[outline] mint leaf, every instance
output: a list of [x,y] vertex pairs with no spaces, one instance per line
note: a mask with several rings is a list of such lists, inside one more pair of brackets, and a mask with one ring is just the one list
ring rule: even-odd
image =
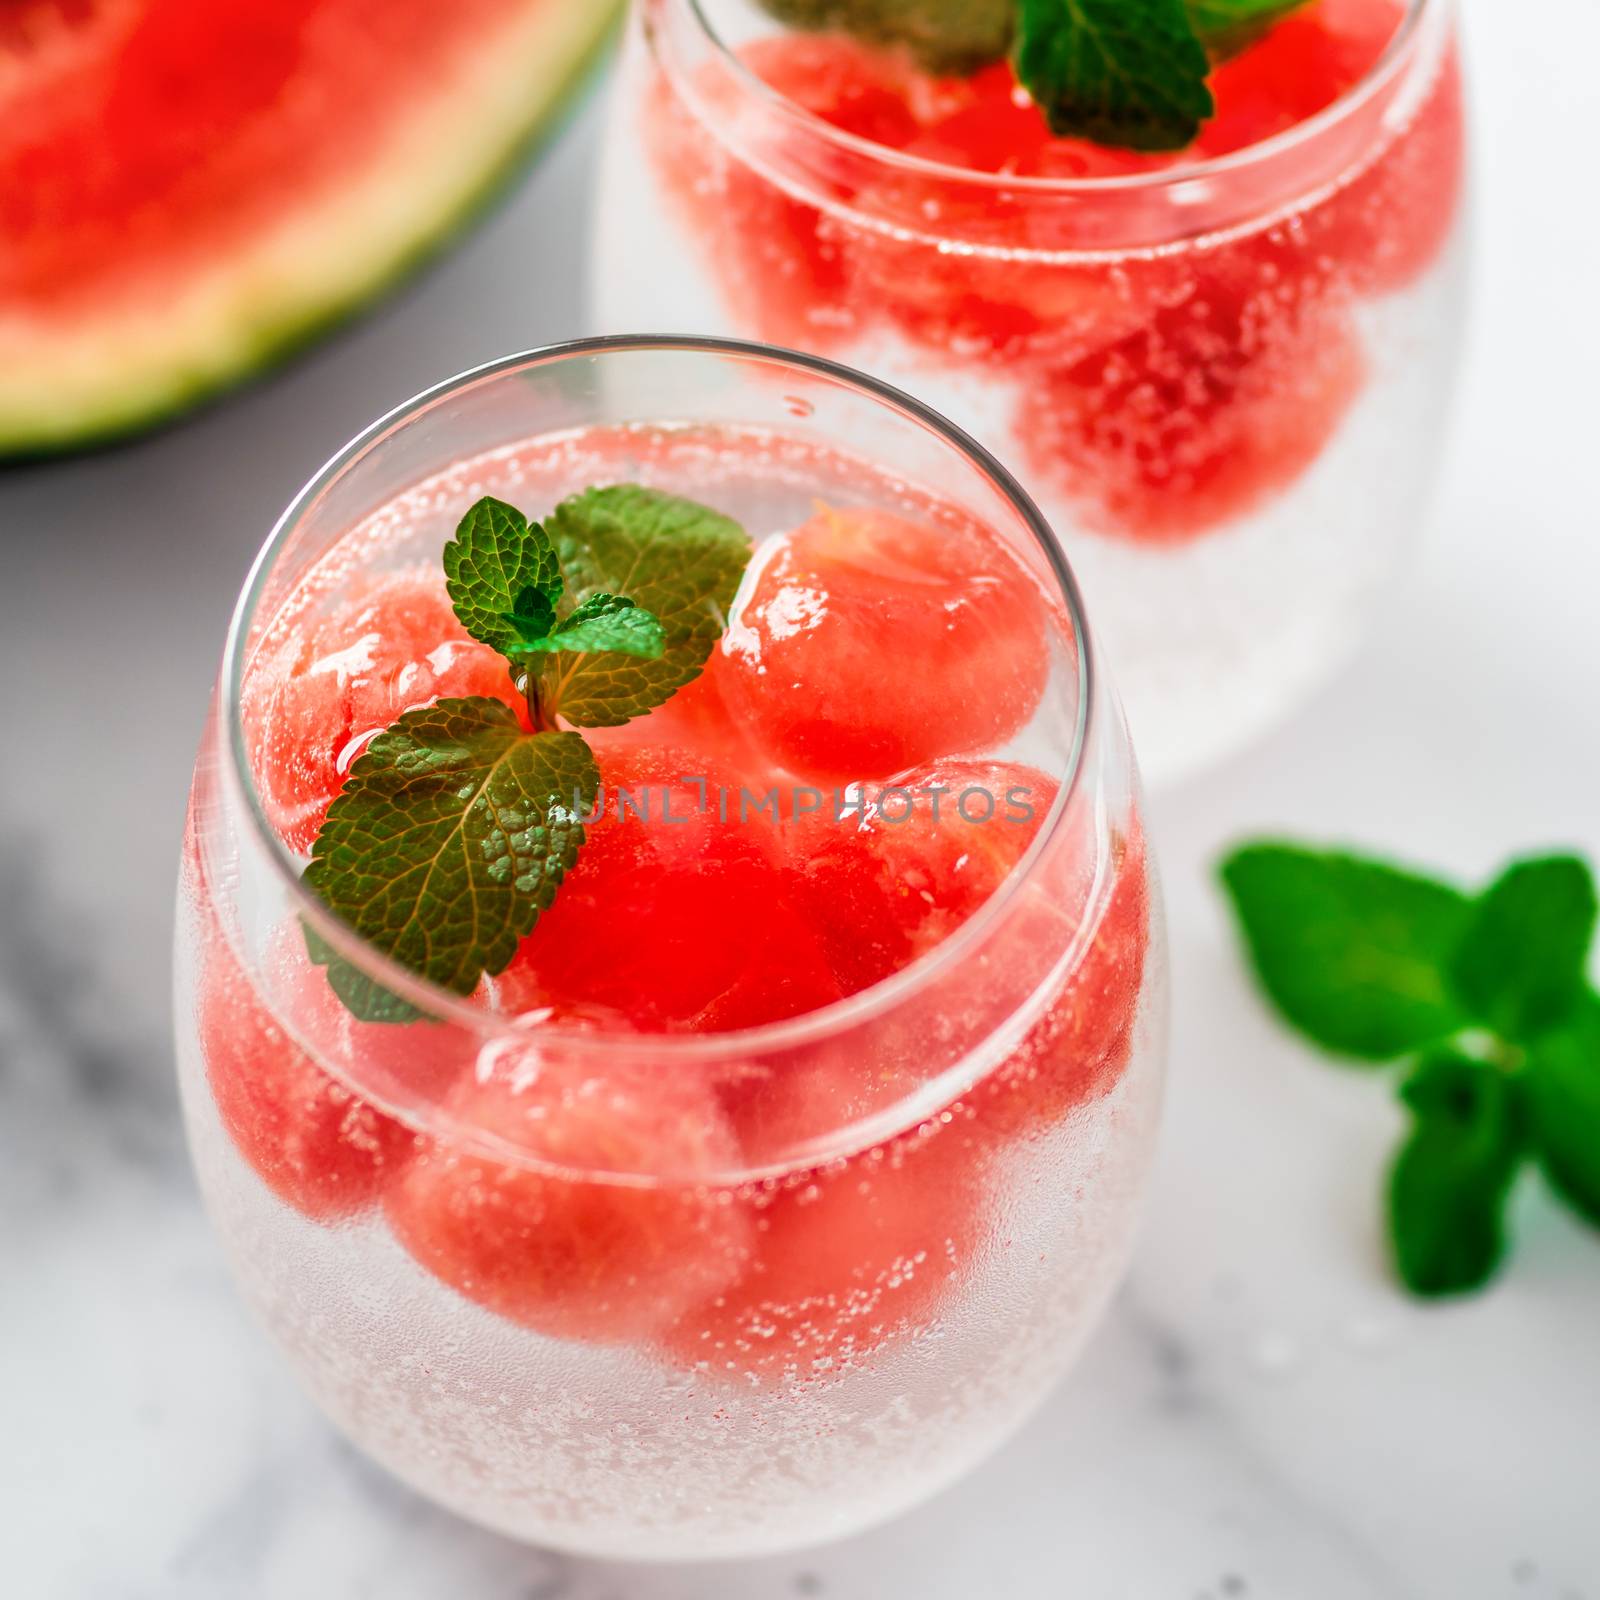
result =
[[1215,108],[1206,80],[1211,66],[1192,26],[1183,0],[1019,0],[1013,62],[1019,80],[1038,103],[1055,133],[1143,151],[1178,150],[1190,144]]
[[1592,874],[1586,863],[1573,855],[1554,855],[1518,861],[1509,866],[1480,899],[1450,969],[1456,991],[1474,1018],[1511,1040],[1523,1041],[1562,1022],[1586,990],[1586,966],[1599,908]]
[[515,637],[503,653],[516,656],[526,646],[535,644],[547,637],[557,621],[555,607],[547,592],[533,585],[528,585],[519,593],[512,611],[503,618],[510,626]]
[[612,651],[652,660],[659,659],[665,651],[665,634],[659,619],[629,598],[597,593],[586,600],[543,637],[527,638],[524,643],[512,647],[515,653],[595,652]]
[[564,585],[554,546],[542,526],[530,522],[518,509],[491,497],[483,497],[467,511],[443,552],[447,591],[463,627],[477,640],[504,654],[525,635],[511,620],[513,614],[530,623],[545,613],[552,619]]
[[1249,47],[1285,17],[1305,4],[1307,0],[1187,0],[1188,13],[1195,32],[1213,61],[1225,60]]
[[1381,863],[1338,852],[1321,853],[1289,845],[1262,843],[1238,849],[1222,863],[1221,878],[1231,897],[1259,980],[1283,1016],[1311,1040],[1336,1054],[1376,1062],[1389,1061],[1457,1031],[1466,1021],[1449,982],[1450,964],[1473,912],[1471,903],[1452,887]]
[[1530,1052],[1528,1095],[1532,1138],[1541,1167],[1552,1187],[1588,1221],[1600,1227],[1600,997],[1590,990],[1561,1029],[1537,1041]]
[[805,30],[841,30],[873,44],[906,46],[930,72],[967,74],[1004,57],[1012,35],[1016,0],[760,0],[765,10],[789,26]]
[[1505,1253],[1504,1206],[1526,1150],[1523,1120],[1516,1081],[1495,1068],[1455,1052],[1445,1051],[1427,1056],[1406,1080],[1400,1093],[1414,1114],[1413,1131],[1396,1158],[1389,1184],[1389,1219],[1396,1267],[1404,1283],[1415,1294],[1430,1297],[1460,1293],[1481,1287],[1493,1276]]
[[600,778],[594,759],[582,737],[568,733],[525,734],[510,708],[495,699],[450,699],[406,713],[359,756],[319,832],[305,879],[330,908],[376,949],[448,990],[470,994],[484,974],[502,972],[575,861]]
[[309,922],[301,921],[309,957],[314,964],[325,968],[330,986],[349,1012],[360,1021],[371,1023],[404,1024],[420,1020],[425,1016],[419,1009],[380,985],[343,959]]
[[614,646],[580,653],[565,649],[545,667],[543,698],[574,726],[617,726],[653,708],[698,675],[723,632],[750,552],[749,538],[737,522],[695,502],[633,485],[593,488],[564,502],[546,522],[574,605],[557,628],[578,616],[583,603],[602,596],[626,595],[660,621],[664,647],[654,659],[622,654]]

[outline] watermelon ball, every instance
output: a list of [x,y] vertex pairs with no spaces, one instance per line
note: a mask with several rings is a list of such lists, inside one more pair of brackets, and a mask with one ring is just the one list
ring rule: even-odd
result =
[[1298,234],[1276,230],[1195,255],[1190,291],[1176,304],[1163,305],[1138,331],[1079,360],[1046,369],[1019,411],[1015,427],[1035,469],[1081,501],[1085,523],[1101,532],[1152,543],[1181,543],[1245,514],[1296,480],[1321,454],[1362,389],[1366,363],[1345,290]]
[[742,775],[695,750],[626,745],[599,752],[604,811],[590,824],[576,863],[502,980],[547,1005],[608,1007],[638,1029],[718,1031],[754,1026],[807,1012],[840,997],[813,934],[786,899],[777,827],[769,813],[741,800]]
[[289,850],[308,855],[327,811],[362,749],[404,712],[450,697],[490,696],[516,706],[519,702],[505,659],[467,634],[453,612],[440,571],[419,568],[389,573],[339,574],[299,592],[289,610],[273,623],[251,660],[243,688],[244,722],[250,761],[269,821]]
[[866,141],[892,148],[905,148],[917,138],[922,124],[914,102],[920,78],[899,54],[873,49],[842,34],[815,36],[788,34],[755,40],[740,53],[745,66],[775,92],[834,127]]
[[[1042,111],[1022,88],[1010,63],[997,63],[963,80],[936,80],[916,75],[907,90],[922,113],[914,136],[900,143],[905,152],[935,164],[995,175],[1071,179],[1118,177],[1171,165],[1175,157],[1113,148],[1054,136]],[[972,189],[973,198],[997,195],[995,189]]]
[[[333,1224],[374,1204],[384,1184],[408,1162],[415,1143],[414,1134],[330,1076],[290,1038],[258,995],[213,918],[202,955],[196,1024],[207,1079],[219,1119],[242,1157],[278,1199],[312,1221]],[[268,960],[293,963],[285,981],[326,992],[325,974],[311,967],[298,928],[286,929],[275,941]]]
[[796,818],[785,830],[794,900],[816,929],[829,962],[845,993],[855,993],[885,979],[941,944],[999,888],[1030,846],[1055,798],[1056,782],[1034,769],[1011,763],[950,760],[912,769],[887,789],[866,788],[861,803],[838,818],[829,805]]
[[877,509],[826,509],[758,552],[754,583],[721,647],[733,666],[725,693],[771,761],[820,786],[888,776],[945,754],[982,749],[1001,743],[1025,724],[1042,697],[1049,671],[1045,603],[1041,591],[998,541],[976,524],[914,520]]
[[1362,82],[1378,64],[1404,17],[1404,6],[1396,0],[1320,0],[1276,22],[1256,43],[1215,68],[1210,80],[1217,113],[1202,126],[1195,153],[1207,157],[1226,155],[1284,133],[1320,113]]
[[[1053,140],[1044,116],[1025,93],[1019,93],[1016,77],[1008,64],[996,64],[946,87],[936,114],[928,117],[903,145],[907,153],[937,165],[1004,175],[1029,175],[1035,172],[1044,149]],[[936,102],[937,89],[924,98]]]
[[[943,762],[909,773],[838,824],[827,811],[798,819],[788,828],[795,901],[816,926],[830,963],[847,994],[883,980],[943,943],[1002,886],[1030,847],[1057,794],[1053,779],[1022,765],[991,762]],[[1113,1086],[1129,1059],[1150,934],[1151,894],[1141,832],[1131,823],[1113,844],[1112,887],[1086,950],[1011,1059],[978,1085],[963,1103],[985,1135],[1007,1138],[1050,1124]],[[1073,812],[1064,826],[1074,830],[1029,879],[1005,937],[1017,948],[1050,961],[1073,942],[1095,881],[1095,835]],[[998,978],[979,963],[941,978],[930,996],[945,1057],[953,1061],[963,1048],[960,1030],[990,1028],[1006,980],[1021,986],[1027,971]],[[934,1024],[926,1014],[908,1020],[906,1042],[877,1041],[890,1056],[871,1064],[872,1083],[911,1086]]]
[[981,1250],[987,1211],[980,1164],[957,1130],[937,1122],[885,1145],[787,1181],[749,1203],[754,1257],[737,1278],[684,1313],[662,1342],[666,1355],[682,1365],[740,1383],[771,1385],[837,1378],[886,1347],[932,1328]]
[[[1116,1086],[1131,1057],[1152,927],[1152,889],[1142,835],[1136,823],[1113,841],[1112,883],[1087,948],[1016,1051],[973,1090],[966,1102],[983,1137],[1007,1140],[1045,1131]],[[1057,912],[1064,907],[1072,918],[1081,917],[1091,876],[1087,857],[1067,872],[1072,881],[1046,886]]]
[[487,1071],[462,1081],[442,1108],[454,1125],[527,1152],[531,1165],[480,1153],[461,1135],[424,1141],[416,1158],[385,1196],[385,1211],[396,1238],[428,1272],[472,1302],[547,1337],[615,1345],[650,1337],[733,1280],[749,1257],[751,1224],[746,1211],[707,1181],[735,1165],[739,1150],[710,1090],[689,1074],[612,1055],[593,1065],[574,1053],[523,1038],[496,1048]]

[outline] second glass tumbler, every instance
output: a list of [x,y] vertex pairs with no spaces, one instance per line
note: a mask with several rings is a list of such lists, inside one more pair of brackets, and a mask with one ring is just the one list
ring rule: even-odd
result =
[[942,77],[847,35],[788,32],[755,0],[637,0],[624,67],[615,85],[592,268],[601,326],[747,336],[833,356],[907,388],[971,431],[1028,481],[1075,564],[1118,672],[1147,777],[1162,782],[1213,760],[1281,716],[1348,656],[1417,537],[1440,448],[1463,319],[1462,95],[1450,0],[1315,0],[1212,74],[1217,113],[1186,152],[1152,157],[1051,136],[1004,64]]

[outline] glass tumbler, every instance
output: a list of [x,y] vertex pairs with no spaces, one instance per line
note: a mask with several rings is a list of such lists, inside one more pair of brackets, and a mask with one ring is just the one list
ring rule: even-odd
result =
[[[1283,716],[1346,659],[1417,541],[1442,442],[1465,313],[1462,96],[1451,0],[1322,0],[1312,12],[1385,13],[1394,35],[1364,79],[1326,109],[1263,141],[1211,158],[1093,176],[981,172],[938,158],[938,131],[905,148],[876,132],[958,92],[949,79],[913,82],[887,57],[863,64],[843,44],[787,33],[754,0],[636,0],[623,67],[614,86],[591,271],[601,329],[648,327],[755,338],[835,357],[914,392],[977,436],[1029,484],[1078,572],[1121,685],[1147,777],[1162,784],[1219,758]],[[1004,126],[1007,109],[985,103],[966,117]]]
[[[318,1405],[361,1449],[422,1493],[476,1521],[531,1542],[614,1557],[697,1558],[775,1551],[835,1537],[888,1517],[955,1479],[1020,1424],[1079,1353],[1121,1273],[1154,1139],[1165,1047],[1166,950],[1129,740],[1070,571],[1042,514],[993,456],[921,404],[830,362],[717,340],[610,339],[510,358],[442,385],[383,419],[339,453],[290,506],[262,550],[238,605],[195,772],[181,868],[176,964],[177,1055],[189,1138],[205,1201],[243,1293]],[[1038,832],[999,890],[945,939],[888,980],[794,1019],[718,1033],[615,1033],[498,1006],[492,980],[467,999],[435,989],[366,946],[303,888],[304,846],[279,806],[284,770],[306,754],[260,708],[308,577],[337,592],[437,556],[465,507],[490,492],[536,510],[597,482],[628,480],[698,497],[741,519],[757,545],[804,519],[817,499],[981,522],[1037,586],[1049,628],[1038,711],[995,761],[1027,764]],[[352,967],[417,1006],[425,1019],[403,1026],[354,1020],[308,960],[304,924]],[[483,1093],[505,1084],[572,1089],[597,1135],[578,1151],[555,1116],[490,1116]],[[765,907],[730,911],[753,929]]]

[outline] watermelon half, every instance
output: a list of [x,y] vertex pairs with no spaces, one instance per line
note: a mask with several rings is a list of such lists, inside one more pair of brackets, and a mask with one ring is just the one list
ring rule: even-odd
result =
[[68,448],[151,425],[257,370],[377,293],[446,236],[530,151],[608,35],[620,0],[0,0],[0,459]]

